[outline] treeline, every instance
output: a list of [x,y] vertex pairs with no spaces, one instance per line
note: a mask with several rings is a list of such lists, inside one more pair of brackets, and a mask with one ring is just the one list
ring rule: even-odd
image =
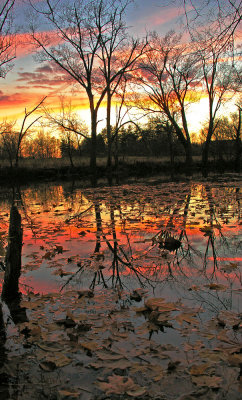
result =
[[[220,2],[198,2],[204,6],[192,6],[196,18],[192,20],[187,12],[187,2],[183,1],[186,31],[177,32],[171,31],[164,35],[151,31],[144,37],[135,37],[131,35],[125,16],[132,6],[133,0],[61,0],[57,1],[46,0],[36,3],[28,2],[29,20],[25,20],[25,30],[29,36],[29,40],[36,49],[37,59],[56,78],[70,86],[68,94],[70,99],[74,89],[76,96],[85,96],[90,114],[90,132],[86,128],[71,104],[62,99],[59,112],[49,109],[45,104],[45,97],[29,111],[25,109],[23,119],[19,123],[3,121],[0,125],[2,155],[7,156],[11,164],[17,167],[21,156],[26,155],[47,157],[67,154],[72,165],[74,153],[90,155],[90,171],[94,177],[97,171],[96,159],[99,154],[107,154],[107,169],[111,171],[114,159],[117,166],[118,156],[125,154],[161,156],[169,153],[171,160],[178,153],[185,156],[186,168],[192,170],[194,158],[197,152],[201,153],[203,169],[207,168],[209,157],[215,152],[222,160],[226,151],[234,146],[234,159],[236,166],[240,166],[241,150],[241,103],[239,97],[241,89],[241,60],[239,47],[236,47],[236,33],[241,17],[239,0],[223,0],[224,11],[221,15]],[[0,76],[5,76],[12,60],[10,51],[17,45],[12,40],[11,32],[13,0],[6,0],[7,9],[0,10]],[[197,144],[189,124],[191,104],[199,104],[202,98],[206,98],[207,125],[203,129],[201,139]],[[236,116],[228,120],[229,127],[225,127],[226,134],[222,134],[221,120],[226,125],[223,119],[218,120],[219,112],[227,101],[232,101],[237,108]],[[42,146],[40,134],[31,136],[33,124],[45,124],[45,119],[48,132],[57,131],[60,138],[49,135],[49,144]],[[148,117],[158,116],[159,121],[154,128],[148,125],[139,125],[139,121]],[[98,135],[101,106],[105,114],[105,131]],[[49,29],[43,32],[43,28],[47,23]]]
[[[135,157],[144,157],[163,158],[172,165],[180,158],[185,156],[184,150],[171,125],[158,117],[150,118],[146,124],[127,124],[119,129],[114,136],[115,140],[112,147],[111,160],[113,165],[117,170],[119,162],[128,156]],[[49,131],[42,129],[37,133],[23,138],[20,149],[21,149],[18,159],[37,159],[41,160],[55,158],[64,158],[69,160],[70,167],[75,167],[75,160],[90,157],[91,151],[91,143],[89,138],[80,138],[80,135],[73,132],[63,132],[58,136],[51,135]],[[211,143],[210,156],[211,161],[236,161],[238,157],[238,149],[236,138],[236,128],[239,118],[238,114],[234,113],[227,117],[223,117],[216,121],[216,128],[214,132],[214,136]],[[15,166],[18,140],[15,134],[9,134],[0,137],[0,158],[7,161],[11,167]],[[206,135],[207,126],[204,126],[199,135],[193,134],[191,143],[193,155],[201,161],[202,152]],[[107,158],[108,154],[108,144],[106,128],[97,135],[97,156]],[[112,132],[116,127],[112,127]]]

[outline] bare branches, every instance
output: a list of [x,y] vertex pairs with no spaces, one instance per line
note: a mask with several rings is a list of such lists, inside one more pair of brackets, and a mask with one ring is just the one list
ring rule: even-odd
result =
[[16,0],[1,0],[0,5],[0,77],[4,78],[6,74],[11,68],[11,62],[15,57],[15,40],[12,30],[11,32],[12,24],[12,13],[15,1]]
[[6,151],[7,151],[11,166],[15,158],[15,167],[18,167],[20,153],[23,140],[33,125],[43,117],[41,116],[37,117],[27,124],[27,120],[40,108],[44,101],[45,101],[46,97],[43,97],[39,103],[30,110],[25,109],[23,118],[19,130],[16,126],[16,122],[5,122],[1,124],[0,133],[3,139]]
[[175,0],[176,3],[182,5],[185,15],[186,25],[192,40],[196,40],[197,35],[198,35],[206,29],[213,33],[213,41],[219,43],[222,48],[227,46],[234,47],[234,42],[236,38],[236,34],[239,28],[241,22],[242,0],[202,0],[198,1],[188,0]]
[[45,113],[45,117],[46,117],[51,127],[56,127],[62,132],[67,132],[74,133],[86,139],[90,139],[90,136],[88,134],[88,130],[86,126],[82,120],[78,116],[74,111],[71,102],[68,104],[65,103],[64,99],[61,99],[60,109],[59,113],[53,112],[45,107],[44,109]]
[[[120,66],[118,62],[117,51],[128,49],[128,44],[125,24],[123,20],[124,13],[131,0],[97,0],[72,0],[67,3],[63,0],[56,2],[52,0],[46,0],[40,4],[32,3],[32,7],[36,16],[45,20],[56,33],[59,43],[52,45],[50,34],[40,34],[34,22],[31,27],[33,40],[41,51],[40,60],[51,60],[69,75],[73,81],[78,83],[85,91],[88,98],[91,117],[91,154],[90,161],[92,172],[96,174],[96,141],[98,117],[98,111],[105,97],[109,95],[112,97],[120,83],[124,74],[129,70],[135,61],[136,57],[135,52],[139,42],[133,42],[133,47],[125,56],[125,63]],[[68,124],[61,123],[63,128],[74,130],[75,126],[69,118]]]

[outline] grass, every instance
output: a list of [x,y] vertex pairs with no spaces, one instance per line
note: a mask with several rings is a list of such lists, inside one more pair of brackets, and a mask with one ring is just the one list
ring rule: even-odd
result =
[[[91,176],[89,164],[89,157],[75,157],[73,160],[74,168],[71,168],[70,162],[68,158],[43,159],[20,159],[18,169],[11,168],[6,160],[0,160],[0,182],[5,182],[12,181],[19,182],[34,181],[43,179],[48,180],[80,178],[81,179],[88,178]],[[150,176],[158,174],[172,175],[175,176],[185,173],[189,174],[202,171],[201,164],[201,156],[193,156],[194,164],[192,171],[186,169],[184,156],[176,157],[172,168],[169,157],[127,156],[119,158],[119,167],[117,171],[113,170],[114,174],[121,178]],[[232,161],[220,162],[216,162],[211,158],[209,162],[208,170],[221,173],[227,170],[235,171],[235,167]],[[97,157],[97,177],[101,178],[111,174],[106,170],[106,156],[101,157]]]
[[[57,158],[41,159],[23,158],[19,160],[19,168],[36,169],[56,168],[55,169],[66,167],[69,168],[71,167],[70,162],[68,158]],[[119,158],[120,164],[133,165],[139,163],[146,163],[161,164],[170,165],[170,158],[165,156],[160,157],[144,156],[122,156]],[[89,167],[89,157],[85,156],[86,157],[74,157],[73,160],[74,167]],[[102,156],[97,158],[97,165],[104,167],[106,166],[106,157]],[[5,168],[10,166],[8,160],[0,160],[0,167]],[[175,163],[184,163],[186,157],[180,156],[175,158]],[[202,159],[199,157],[194,157],[194,162],[198,162]]]

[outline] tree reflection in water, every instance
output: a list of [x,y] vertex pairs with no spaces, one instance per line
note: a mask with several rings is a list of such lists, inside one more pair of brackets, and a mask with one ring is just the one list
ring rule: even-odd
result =
[[[235,348],[232,362],[237,362],[238,340],[233,338],[237,332],[234,325],[240,317],[232,313],[226,314],[226,310],[237,310],[236,292],[242,282],[239,267],[239,229],[240,201],[238,184],[198,183],[189,182],[184,184],[138,185],[128,185],[121,187],[86,189],[71,186],[40,186],[33,189],[29,188],[18,193],[18,205],[23,219],[24,237],[22,273],[14,301],[8,302],[11,320],[18,325],[20,333],[15,338],[19,350],[23,340],[29,347],[21,353],[26,355],[29,350],[37,353],[35,372],[30,357],[22,357],[28,372],[20,372],[20,379],[15,369],[15,379],[25,382],[26,375],[37,386],[41,365],[45,368],[56,368],[55,377],[59,375],[58,363],[65,362],[71,354],[74,358],[74,368],[80,372],[77,385],[82,374],[90,375],[90,365],[79,365],[80,358],[91,363],[98,358],[100,344],[101,356],[120,347],[122,352],[125,341],[136,350],[142,354],[145,365],[151,367],[157,355],[150,350],[157,347],[163,355],[165,341],[180,347],[179,358],[186,347],[191,349],[182,367],[189,378],[190,365],[186,361],[200,362],[200,352],[199,343],[206,346],[206,340],[213,338],[204,351],[214,350],[213,356],[217,355],[219,343],[220,353],[224,356],[223,348],[219,340],[224,338]],[[6,305],[0,315],[0,358],[3,366],[10,365],[9,354],[15,359],[7,346],[4,320]],[[1,210],[0,217],[7,232],[9,203],[0,196]],[[60,352],[50,354],[45,342],[54,346],[58,340],[65,353],[64,360],[60,359]],[[162,384],[171,377],[169,370],[175,364],[160,365]],[[4,389],[13,391],[14,382],[0,374],[0,379],[4,379]],[[162,312],[148,307],[148,300],[152,305],[153,297],[159,302]],[[144,313],[133,309],[135,302],[140,300]],[[86,299],[81,297],[83,288],[89,288],[89,295]],[[26,316],[24,305],[28,308],[29,322],[22,324]],[[27,340],[24,336],[30,329],[35,333]],[[21,292],[25,291],[25,303],[20,303]],[[201,362],[206,366],[207,352]],[[7,246],[7,234],[1,232]],[[85,346],[95,346],[88,349],[89,353],[85,354]],[[162,333],[153,337],[154,330]],[[224,329],[217,323],[229,325]],[[145,291],[147,296],[142,303]],[[40,286],[41,278],[45,283]],[[132,366],[129,370],[132,377]],[[31,290],[26,284],[33,286]],[[217,362],[212,367],[217,368]],[[154,383],[153,377],[149,380]]]
[[[99,287],[122,287],[129,290],[133,286],[150,286],[152,290],[162,291],[168,282],[173,282],[173,295],[175,290],[186,290],[193,286],[202,286],[205,296],[215,295],[205,285],[214,281],[236,285],[239,280],[238,269],[232,274],[224,273],[221,267],[237,256],[233,252],[238,251],[238,237],[240,205],[239,189],[233,185],[226,187],[217,185],[187,182],[189,184],[163,184],[156,186],[133,185],[121,187],[86,189],[78,189],[75,185],[51,186],[39,186],[36,190],[25,189],[19,195],[24,218],[24,225],[28,233],[29,243],[33,240],[43,248],[53,246],[50,250],[45,250],[50,256],[50,261],[41,255],[37,259],[40,265],[52,263],[54,268],[53,256],[58,261],[57,253],[51,250],[56,246],[69,247],[68,259],[74,257],[72,275],[62,274],[60,286],[62,290],[84,284],[92,288]],[[180,245],[176,248],[167,249],[167,238],[174,239]],[[79,237],[75,233],[78,229],[82,231]],[[65,242],[69,229],[70,238]],[[79,254],[79,258],[73,254],[76,250]],[[65,260],[63,255],[61,261],[64,266]],[[193,289],[190,294],[197,295]],[[26,238],[24,251],[27,245]],[[95,243],[93,248],[91,242]]]

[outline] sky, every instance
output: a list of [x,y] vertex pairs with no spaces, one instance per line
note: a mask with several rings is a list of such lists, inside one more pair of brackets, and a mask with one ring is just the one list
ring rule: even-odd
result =
[[[47,96],[46,104],[49,108],[56,109],[60,102],[59,97],[67,90],[72,91],[72,84],[66,80],[62,73],[57,73],[53,65],[47,62],[41,63],[36,61],[33,47],[29,45],[28,33],[20,33],[27,31],[26,12],[26,7],[22,0],[17,0],[15,11],[16,21],[20,32],[17,36],[18,43],[16,55],[12,69],[7,75],[5,79],[0,79],[0,119],[12,119],[16,120],[22,116],[25,108],[30,109],[34,107],[44,96]],[[131,33],[135,36],[144,36],[147,32],[155,30],[159,33],[164,34],[173,29],[178,30],[181,26],[182,15],[181,10],[172,1],[168,1],[168,7],[161,6],[162,1],[158,0],[137,0],[127,13],[127,24]],[[199,121],[203,121],[206,116],[206,105],[204,101],[200,104],[195,104],[190,115],[190,123],[193,130],[200,129],[201,125]],[[76,106],[82,118],[89,124],[89,114],[87,100],[85,93],[74,93],[72,99],[73,106]],[[105,118],[104,109],[101,108],[99,118],[101,121],[100,127],[105,126]]]

